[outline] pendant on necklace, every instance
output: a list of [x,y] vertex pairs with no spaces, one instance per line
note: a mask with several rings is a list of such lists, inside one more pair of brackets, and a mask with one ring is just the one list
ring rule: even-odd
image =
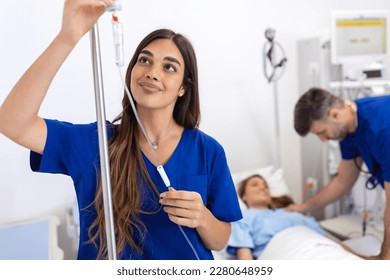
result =
[[152,143],[152,146],[154,150],[157,150],[158,146],[158,141],[156,141]]

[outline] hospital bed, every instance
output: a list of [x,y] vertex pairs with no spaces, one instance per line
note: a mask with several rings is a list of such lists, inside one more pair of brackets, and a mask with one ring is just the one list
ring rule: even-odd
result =
[[[258,259],[267,260],[355,260],[362,259],[348,252],[339,244],[341,243],[346,245],[355,251],[363,255],[375,255],[380,252],[381,240],[381,233],[375,232],[369,227],[365,236],[361,235],[361,222],[356,216],[342,216],[318,222],[326,231],[325,236],[321,235],[306,227],[302,226],[291,227],[284,230],[275,235],[268,244]],[[272,165],[267,167],[231,174],[236,187],[241,180],[242,180],[254,174],[258,174],[265,178],[269,186],[272,197],[273,196],[289,195],[290,193],[287,185],[283,177],[283,173],[282,169],[275,169]],[[214,258],[218,260],[227,259],[234,259],[234,257],[228,254],[225,249],[220,251],[213,251]],[[346,231],[358,233],[353,236],[347,236]],[[240,205],[242,210],[246,209],[245,205],[241,200]]]

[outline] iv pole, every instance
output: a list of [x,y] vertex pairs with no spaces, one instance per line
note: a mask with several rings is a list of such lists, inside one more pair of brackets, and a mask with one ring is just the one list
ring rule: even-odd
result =
[[97,119],[99,144],[100,166],[102,186],[104,207],[106,231],[107,246],[108,260],[117,260],[115,234],[112,203],[111,190],[110,167],[109,163],[108,148],[107,131],[105,109],[102,70],[98,23],[97,22],[90,31],[91,50],[95,93],[95,100]]

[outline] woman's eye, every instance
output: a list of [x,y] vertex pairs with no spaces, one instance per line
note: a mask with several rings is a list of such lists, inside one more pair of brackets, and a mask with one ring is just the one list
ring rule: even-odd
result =
[[144,57],[140,57],[142,58],[139,58],[138,62],[142,64],[149,64],[150,63],[148,59]]
[[176,72],[176,68],[172,65],[169,64],[165,66],[165,69],[170,72]]

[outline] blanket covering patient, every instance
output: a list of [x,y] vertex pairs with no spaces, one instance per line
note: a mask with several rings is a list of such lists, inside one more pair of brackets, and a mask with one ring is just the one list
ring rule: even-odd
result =
[[239,183],[238,188],[238,194],[248,208],[243,213],[244,219],[232,223],[232,233],[228,242],[227,253],[236,256],[237,259],[257,259],[273,236],[287,228],[301,225],[309,228],[322,235],[326,234],[315,219],[297,212],[292,212],[286,211],[282,208],[293,202],[288,196],[272,198],[268,186],[264,178],[259,175],[252,175]]

